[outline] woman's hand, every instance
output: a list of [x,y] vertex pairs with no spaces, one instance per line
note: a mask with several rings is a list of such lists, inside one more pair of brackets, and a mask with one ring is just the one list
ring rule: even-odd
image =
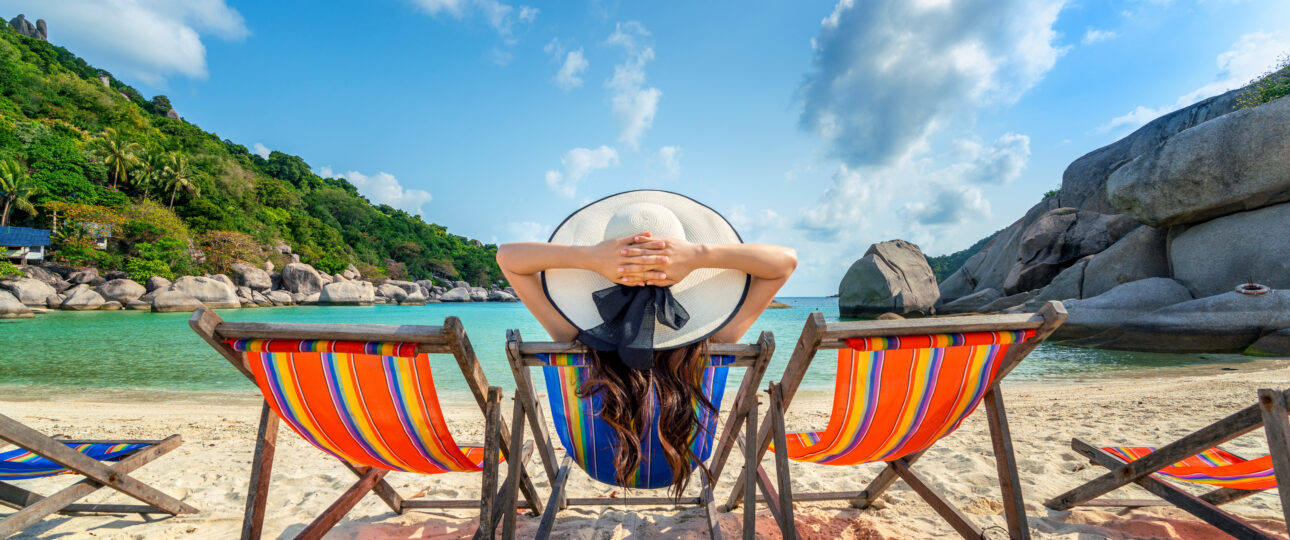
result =
[[704,245],[689,242],[683,239],[647,239],[647,241],[634,243],[619,252],[624,256],[636,260],[648,262],[632,269],[639,269],[639,273],[631,274],[629,278],[642,280],[645,285],[662,286],[670,286],[683,280],[694,270],[701,267],[700,261],[705,249]]
[[639,248],[658,243],[651,239],[649,231],[633,235],[607,240],[590,247],[589,253],[592,263],[592,269],[607,279],[615,283],[628,286],[638,286],[645,285],[647,280],[661,278],[662,274],[659,270],[666,260],[665,256]]

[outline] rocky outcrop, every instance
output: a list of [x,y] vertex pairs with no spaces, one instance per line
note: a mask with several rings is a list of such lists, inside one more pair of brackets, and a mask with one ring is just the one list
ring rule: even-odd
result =
[[152,302],[151,307],[151,311],[160,313],[169,312],[191,312],[203,307],[204,303],[196,298],[180,290],[171,289],[160,293],[156,297]]
[[1243,351],[1244,354],[1254,356],[1271,356],[1290,357],[1290,327],[1286,327],[1266,333]]
[[281,274],[283,288],[293,293],[309,295],[321,292],[323,283],[320,275],[312,266],[301,263],[290,263],[283,267]]
[[145,311],[151,309],[151,303],[139,300],[135,300],[127,303],[123,306],[127,310],[134,310]]
[[1106,187],[1112,204],[1120,211],[1130,213],[1137,221],[1157,227],[1197,223],[1233,213],[1290,201],[1290,100],[1281,99],[1253,108],[1238,111],[1179,133],[1118,169],[1109,179]]
[[269,300],[276,306],[287,306],[294,305],[295,302],[291,294],[281,290],[274,290],[264,293],[265,297]]
[[841,282],[838,289],[840,314],[844,317],[873,317],[889,312],[901,314],[931,315],[940,295],[934,275],[921,250],[914,244],[901,240],[893,240],[872,245],[861,258],[851,265]]
[[166,278],[158,276],[150,276],[145,284],[146,291],[151,292],[159,289],[163,290],[169,287],[172,282]]
[[1104,294],[1082,300],[1064,302],[1069,317],[1053,334],[1054,339],[1078,339],[1096,335],[1161,308],[1191,300],[1192,296],[1186,287],[1169,278],[1150,278],[1117,286]]
[[123,305],[138,299],[147,292],[144,286],[128,279],[114,279],[98,286],[95,290],[108,301],[115,301]]
[[63,276],[41,266],[26,265],[18,267],[29,278],[38,280],[52,286],[54,284],[65,280]]
[[55,294],[56,290],[46,282],[28,277],[23,279],[0,282],[0,288],[9,291],[18,301],[27,306],[44,307],[49,296]]
[[317,302],[326,305],[372,305],[375,300],[375,290],[370,282],[362,281],[345,281],[327,284],[322,290]]
[[35,316],[31,312],[30,308],[22,303],[14,296],[6,291],[0,290],[0,319],[30,318]]
[[1070,208],[1058,208],[1045,213],[1024,231],[1018,251],[1018,261],[1013,265],[1004,281],[1002,292],[1009,295],[1043,287],[1064,269],[1083,257],[1100,252],[1115,242],[1135,225],[1131,221],[1115,216]]
[[26,19],[24,14],[20,14],[9,21],[10,26],[14,28],[19,34],[32,38],[42,40],[48,40],[47,22],[43,19],[38,19],[34,25]]
[[168,287],[167,291],[179,291],[197,300],[208,307],[215,308],[240,308],[241,303],[236,294],[234,289],[230,284],[215,278],[186,276],[178,279]]
[[355,280],[361,278],[361,274],[358,270],[353,264],[349,264],[341,273],[342,276],[349,280]]
[[1026,229],[1049,211],[1056,209],[1056,197],[1047,197],[1029,210],[1023,217],[999,232],[977,253],[968,259],[961,268],[948,277],[940,286],[942,301],[947,302],[987,288],[1004,290],[1004,283],[1013,267],[1019,259],[1020,246]]
[[72,273],[68,276],[67,281],[75,285],[84,284],[94,284],[95,280],[101,279],[96,268],[86,268]]
[[519,298],[512,294],[502,290],[494,290],[488,292],[487,301],[494,302],[517,302]]
[[1290,289],[1290,202],[1250,211],[1229,215],[1190,227],[1175,235],[1169,245],[1169,254],[1174,277],[1183,283],[1199,298],[1231,291],[1238,285],[1252,280],[1276,289]]
[[937,306],[935,311],[939,314],[960,314],[965,313],[980,312],[981,308],[1003,297],[1002,293],[998,289],[987,288],[957,299],[949,303]]
[[401,288],[390,284],[387,282],[376,288],[376,293],[381,297],[389,299],[399,303],[408,296],[408,292]]
[[1105,250],[1092,257],[1088,262],[1083,274],[1082,295],[1088,297],[1097,296],[1121,284],[1148,278],[1170,276],[1170,267],[1167,255],[1167,235],[1166,231],[1148,226],[1139,226]]
[[1084,298],[1083,287],[1087,265],[1093,257],[1089,256],[1080,260],[1060,273],[1029,302],[1030,306],[1037,308],[1041,303],[1053,300],[1063,301],[1070,299],[1080,299]]
[[266,291],[272,289],[272,281],[268,272],[260,268],[241,262],[236,262],[230,268],[234,284],[238,286],[243,286],[255,291]]
[[1251,346],[1265,333],[1290,326],[1290,291],[1274,291],[1261,295],[1245,295],[1234,291],[1222,294],[1175,304],[1123,322],[1104,332],[1072,343],[1078,345],[1117,349],[1188,353],[1223,352],[1239,353]]
[[105,303],[105,299],[87,286],[78,286],[72,289],[66,299],[60,304],[60,309],[79,311],[99,309]]
[[470,287],[470,293],[471,301],[478,302],[484,302],[488,300],[488,291],[481,287]]
[[472,301],[470,291],[467,287],[456,287],[442,294],[438,299],[442,302],[468,302]]

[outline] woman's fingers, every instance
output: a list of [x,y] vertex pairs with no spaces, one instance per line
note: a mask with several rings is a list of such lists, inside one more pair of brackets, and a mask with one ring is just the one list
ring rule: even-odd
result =
[[619,266],[628,265],[632,265],[656,267],[666,264],[669,260],[667,256],[650,254],[637,256],[627,257],[619,261]]

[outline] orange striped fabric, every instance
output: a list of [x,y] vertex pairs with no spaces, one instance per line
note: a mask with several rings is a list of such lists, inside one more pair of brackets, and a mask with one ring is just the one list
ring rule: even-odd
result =
[[839,351],[832,413],[825,431],[788,434],[787,455],[795,461],[842,465],[894,460],[927,448],[953,431],[978,406],[986,391],[994,382],[1003,357],[1012,344],[1033,337],[1034,331],[1006,331],[878,337],[847,340],[848,347]]
[[230,345],[244,355],[267,403],[297,434],[322,451],[353,464],[400,471],[434,474],[452,471],[469,472],[482,470],[483,448],[458,446],[445,423],[437,396],[428,355],[416,353],[416,344],[310,341],[293,343],[281,340],[227,340]]
[[[1248,490],[1263,490],[1277,487],[1275,473],[1270,455],[1247,460],[1219,448],[1213,448],[1183,460],[1160,470],[1157,474],[1183,481],[1219,487]],[[1106,451],[1126,461],[1135,461],[1155,451],[1156,447],[1140,447],[1118,446],[1102,448]]]

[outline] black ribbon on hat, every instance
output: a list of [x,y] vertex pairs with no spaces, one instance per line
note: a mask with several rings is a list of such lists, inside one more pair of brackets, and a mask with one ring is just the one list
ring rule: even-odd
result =
[[673,296],[669,287],[617,285],[591,293],[603,323],[591,329],[580,331],[576,339],[595,351],[615,351],[626,366],[639,370],[651,369],[654,365],[653,338],[656,321],[675,330],[682,328],[689,320],[689,314]]

